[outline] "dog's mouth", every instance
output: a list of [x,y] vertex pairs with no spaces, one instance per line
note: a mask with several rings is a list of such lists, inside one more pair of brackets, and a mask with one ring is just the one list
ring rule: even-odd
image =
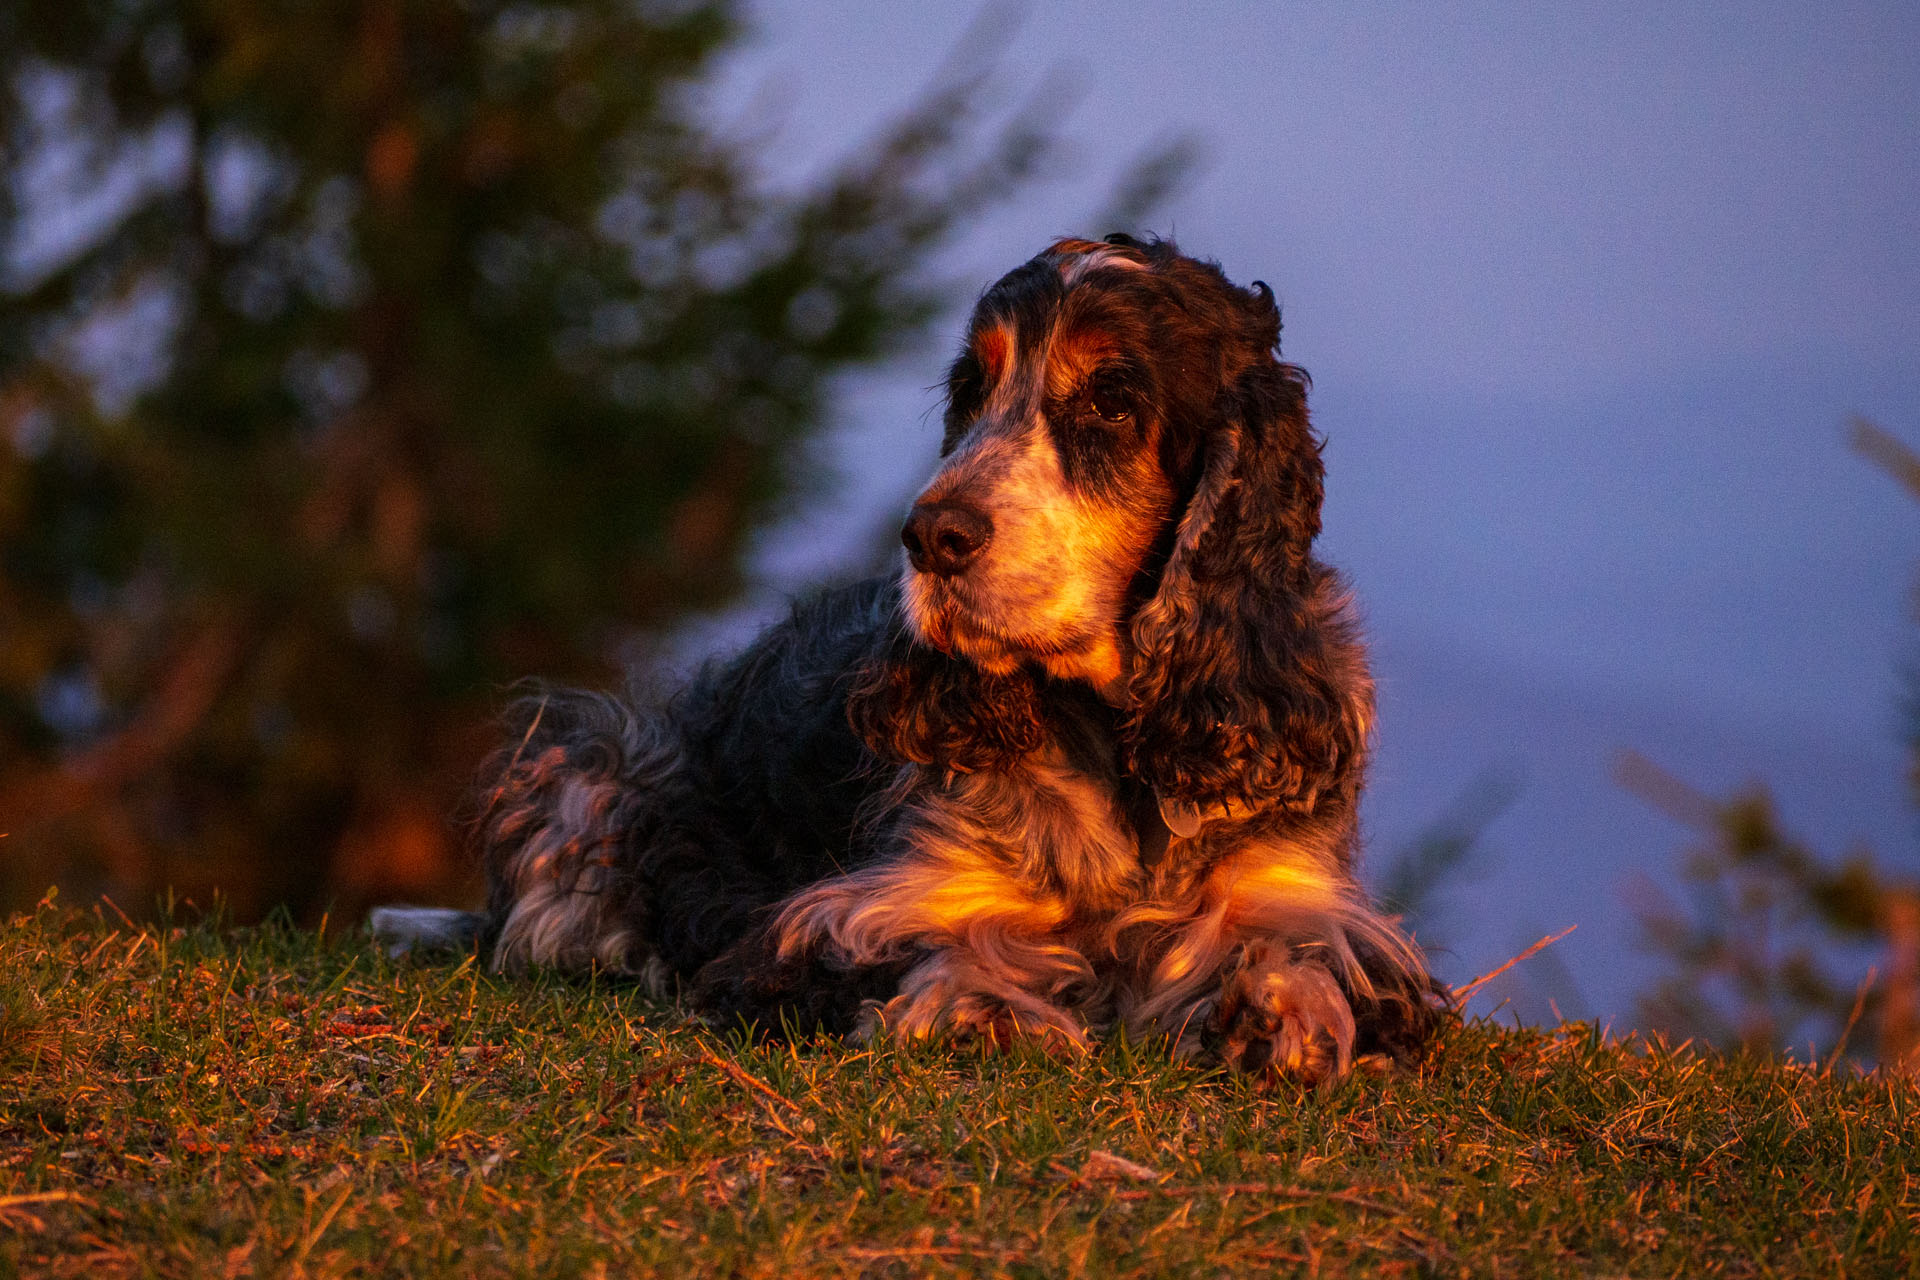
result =
[[1006,674],[1026,663],[1045,661],[1078,651],[1087,641],[1080,635],[1034,635],[1012,627],[1001,620],[1003,612],[978,599],[978,593],[962,580],[944,579],[908,571],[905,612],[911,628],[919,641],[949,656],[962,658],[992,674]]
[[1024,655],[1016,643],[984,619],[992,615],[978,606],[958,584],[942,579],[924,580],[928,575],[910,574],[907,619],[919,641],[949,656],[964,658],[991,672],[1006,672],[1018,666]]

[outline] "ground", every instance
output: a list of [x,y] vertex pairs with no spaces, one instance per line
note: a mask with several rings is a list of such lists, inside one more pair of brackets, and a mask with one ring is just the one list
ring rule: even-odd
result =
[[1523,1031],[1475,1021],[1452,1030],[1420,1069],[1361,1074],[1322,1094],[1274,1090],[1170,1058],[1162,1045],[1113,1043],[1080,1061],[961,1048],[750,1047],[617,985],[492,977],[468,963],[392,963],[357,934],[193,924],[151,927],[48,907],[0,926],[0,1275],[217,1275],[1242,1276],[1267,1274],[1528,1276],[1911,1275],[1920,1256],[1920,1089],[1848,1068],[1718,1056],[1574,1026]]

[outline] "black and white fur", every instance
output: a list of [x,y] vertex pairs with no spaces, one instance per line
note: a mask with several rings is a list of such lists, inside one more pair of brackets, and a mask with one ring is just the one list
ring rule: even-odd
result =
[[603,968],[685,996],[710,1017],[782,1031],[1038,1039],[1069,1052],[1115,1024],[1256,1073],[1319,1080],[1345,1073],[1356,1052],[1417,1050],[1445,1003],[1417,946],[1371,903],[1355,876],[1357,811],[1372,722],[1372,686],[1343,585],[1312,553],[1322,495],[1320,449],[1305,416],[1305,374],[1277,360],[1279,314],[1264,284],[1244,291],[1172,243],[1060,241],[985,292],[951,371],[943,459],[908,518],[900,573],[811,597],[742,652],[656,708],[610,694],[555,689],[522,700],[488,779],[482,836],[491,892],[485,916],[391,911],[375,923],[390,937],[479,934],[496,967]]

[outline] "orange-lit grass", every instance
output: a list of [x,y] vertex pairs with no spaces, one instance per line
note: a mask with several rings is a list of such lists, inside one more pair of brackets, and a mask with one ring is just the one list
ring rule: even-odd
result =
[[206,924],[145,930],[48,908],[0,927],[0,1275],[571,1274],[903,1275],[1419,1274],[1898,1275],[1920,1251],[1920,1112],[1912,1086],[1768,1061],[1725,1059],[1633,1041],[1610,1043],[1583,1026],[1519,1033],[1477,1023],[1457,1031],[1421,1076],[1358,1077],[1327,1096],[1264,1094],[1146,1046],[1110,1045],[1086,1062],[961,1050],[753,1049],[685,1026],[675,1014],[616,986],[492,978],[467,965],[392,964],[368,945],[281,928],[229,931]]

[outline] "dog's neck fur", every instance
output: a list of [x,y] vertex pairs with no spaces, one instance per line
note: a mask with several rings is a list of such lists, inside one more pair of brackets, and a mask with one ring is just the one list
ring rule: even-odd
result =
[[1128,772],[1122,760],[1119,745],[1126,687],[1124,679],[1116,685],[1096,690],[1083,681],[1042,679],[1041,694],[1051,709],[1048,723],[1054,727],[1053,742],[1068,766],[1109,792],[1115,811],[1124,816],[1133,833],[1141,866],[1150,871],[1165,855],[1173,835],[1162,813],[1163,805],[1150,784]]

